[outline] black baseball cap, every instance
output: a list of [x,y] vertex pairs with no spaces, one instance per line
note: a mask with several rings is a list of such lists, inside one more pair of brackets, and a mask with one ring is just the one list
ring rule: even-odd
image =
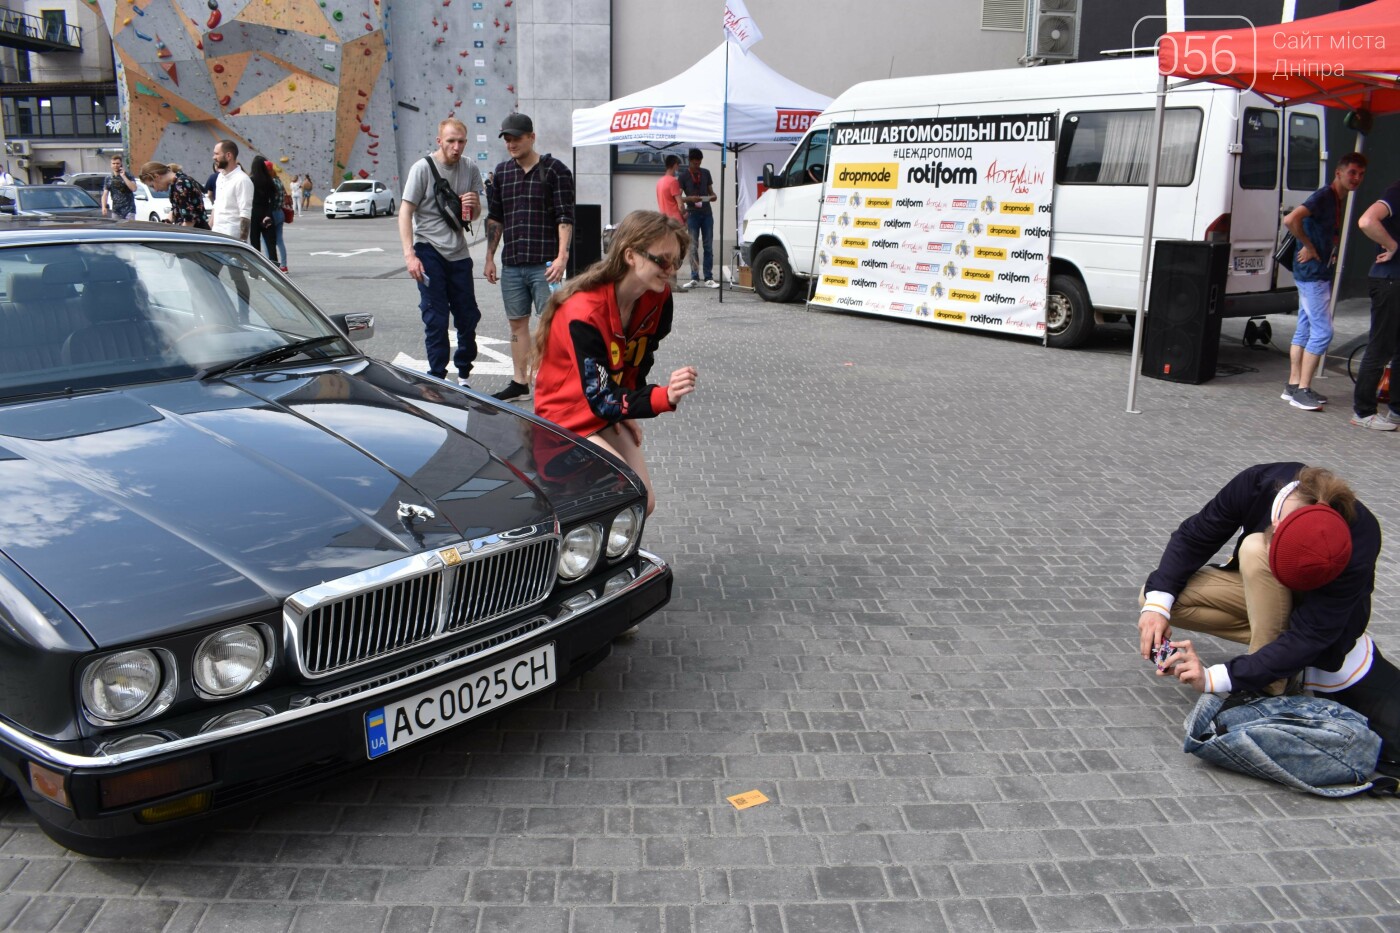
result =
[[534,132],[532,120],[529,116],[518,113],[512,113],[503,120],[499,137],[512,136],[521,136]]

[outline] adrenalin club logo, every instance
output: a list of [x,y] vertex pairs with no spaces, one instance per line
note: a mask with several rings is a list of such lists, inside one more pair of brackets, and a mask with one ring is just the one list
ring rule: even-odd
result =
[[620,110],[615,113],[610,124],[610,133],[630,132],[640,130],[677,129],[684,106],[672,106],[670,107],[643,107]]

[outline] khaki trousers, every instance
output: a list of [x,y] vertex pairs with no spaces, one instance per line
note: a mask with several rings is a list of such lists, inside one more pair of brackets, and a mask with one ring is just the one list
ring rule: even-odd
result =
[[[1245,536],[1239,549],[1239,570],[1225,570],[1207,566],[1193,574],[1174,602],[1171,613],[1171,626],[1216,636],[1248,646],[1248,653],[1253,653],[1276,640],[1287,628],[1292,606],[1292,593],[1275,578],[1269,568],[1267,546],[1262,532]],[[1265,691],[1275,695],[1282,692],[1286,681],[1278,680]],[[1145,601],[1145,593],[1140,596],[1140,602]]]

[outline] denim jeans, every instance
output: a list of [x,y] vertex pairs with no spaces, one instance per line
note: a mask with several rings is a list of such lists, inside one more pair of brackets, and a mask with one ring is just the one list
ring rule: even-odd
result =
[[703,238],[703,280],[713,280],[713,214],[709,212],[692,211],[687,214],[687,227],[691,237],[690,254],[691,280],[698,280],[700,269],[699,255]]
[[414,244],[414,252],[423,265],[424,278],[418,284],[429,374],[442,379],[446,376],[449,350],[448,327],[450,322],[457,334],[457,346],[453,361],[463,382],[469,378],[477,352],[476,331],[481,315],[474,293],[473,266],[470,257],[455,261],[447,261],[430,245],[419,242]]
[[1296,281],[1299,304],[1298,323],[1291,343],[1315,355],[1323,355],[1330,344],[1333,334],[1330,281]]
[[529,318],[532,307],[536,314],[542,313],[552,291],[546,276],[549,267],[549,263],[502,265],[500,275],[502,294],[507,319]]
[[1400,416],[1400,385],[1395,384],[1400,375],[1400,279],[1371,277],[1368,282],[1371,301],[1371,322],[1369,340],[1358,371],[1354,392],[1353,406],[1356,414],[1363,417],[1377,413],[1378,407],[1377,393],[1380,377],[1388,361],[1391,367],[1390,410]]

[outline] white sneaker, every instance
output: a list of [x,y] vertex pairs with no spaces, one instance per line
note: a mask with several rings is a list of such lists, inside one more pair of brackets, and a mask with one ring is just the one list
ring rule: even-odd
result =
[[1389,420],[1382,414],[1373,414],[1363,417],[1354,413],[1350,420],[1351,425],[1381,431],[1397,431],[1397,425]]
[[699,284],[699,280],[695,279],[690,279],[680,287],[683,290],[690,290],[694,288]]
[[712,279],[707,279],[704,283],[704,287],[711,289],[715,289],[720,287],[718,282]]

